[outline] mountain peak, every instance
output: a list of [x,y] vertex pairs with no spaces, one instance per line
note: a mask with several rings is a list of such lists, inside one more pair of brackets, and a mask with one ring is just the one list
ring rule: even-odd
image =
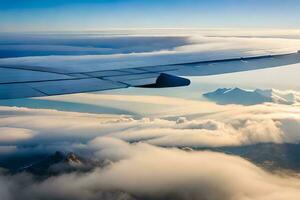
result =
[[111,164],[113,163],[109,160],[93,159],[88,157],[84,157],[80,156],[73,152],[71,152],[65,153],[60,151],[56,151],[56,152],[38,161],[36,161],[29,165],[18,170],[19,173],[21,171],[30,173],[40,177],[46,177],[54,175],[58,175],[63,173],[67,173],[76,171],[81,172],[89,171],[95,168],[96,167],[103,167]]
[[72,152],[70,152],[66,154],[60,151],[56,151],[55,153],[41,160],[21,169],[21,171],[25,171],[36,175],[54,175],[59,174],[63,172],[69,172],[77,170],[81,170],[83,169],[85,170],[93,165],[92,161],[88,160],[89,159],[84,159]]
[[212,92],[206,93],[202,95],[205,96],[205,97],[219,104],[231,104],[252,105],[259,104],[267,102],[270,102],[282,104],[293,104],[299,101],[300,99],[300,95],[295,92],[291,91],[283,91],[272,89],[267,89],[263,90],[261,89],[249,90],[241,89],[237,87],[234,88],[220,88]]
[[81,160],[75,153],[71,152],[69,153],[68,153],[65,160],[70,164],[76,164],[80,165],[83,164]]

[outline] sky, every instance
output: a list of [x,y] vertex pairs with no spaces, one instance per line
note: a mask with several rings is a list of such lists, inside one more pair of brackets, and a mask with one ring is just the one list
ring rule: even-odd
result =
[[298,20],[300,16],[299,10],[300,6],[300,2],[296,0],[288,0],[284,1],[276,0],[213,0],[209,1],[195,0],[166,0],[162,1],[154,0],[82,0],[45,0],[41,1],[35,0],[0,0],[0,31],[4,32],[37,31],[81,31],[111,29],[146,28],[183,28],[206,27],[232,27],[295,28],[299,28],[300,25]]

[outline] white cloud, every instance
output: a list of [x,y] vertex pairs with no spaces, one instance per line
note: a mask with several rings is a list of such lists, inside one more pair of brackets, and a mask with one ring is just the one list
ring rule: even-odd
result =
[[[0,172],[0,197],[6,200],[30,199],[34,200],[47,199],[55,200],[68,199],[76,200],[115,199],[198,199],[217,200],[221,199],[240,200],[262,200],[297,199],[300,194],[300,179],[289,175],[280,176],[269,173],[240,157],[206,151],[194,152],[186,152],[173,148],[162,148],[157,146],[174,147],[178,146],[197,147],[211,147],[234,146],[262,143],[298,143],[300,139],[298,131],[300,127],[300,105],[286,105],[266,104],[248,107],[231,105],[225,106],[176,98],[145,96],[80,94],[61,97],[52,97],[48,100],[79,102],[97,105],[108,105],[116,108],[126,107],[130,110],[149,116],[148,118],[140,118],[131,116],[90,114],[86,113],[65,112],[52,110],[9,107],[0,107],[0,154],[31,153],[31,151],[54,151],[58,150],[75,151],[84,150],[94,154],[97,158],[111,160],[112,164],[104,168],[98,168],[91,172],[80,174],[76,173],[66,174],[39,181],[34,180],[31,176],[22,174],[10,175]],[[169,43],[171,48],[148,51],[141,49],[137,52],[129,51],[123,54],[119,52],[113,55],[53,56],[1,59],[0,64],[17,64],[44,65],[52,67],[82,67],[86,69],[124,67],[130,67],[160,63],[179,62],[228,56],[238,56],[274,52],[282,52],[295,50],[299,44],[299,31],[255,31],[244,38],[244,31],[213,30],[215,31],[204,30],[181,34],[189,37],[185,44]],[[125,141],[137,142],[132,145]],[[177,35],[174,33],[165,35]]]
[[11,127],[0,127],[0,133],[1,131],[0,138],[0,143],[11,142],[21,141],[29,139],[34,135],[34,132],[30,130],[26,129],[15,128]]
[[[253,31],[253,37],[234,37],[239,35],[239,31],[234,31],[230,36],[227,31],[225,35],[218,36],[217,29],[215,32],[202,30],[196,32],[192,31],[179,34],[182,37],[175,37],[172,31],[168,34],[163,31],[161,33],[164,37],[155,36],[149,37],[132,33],[126,38],[130,42],[125,43],[117,39],[121,36],[110,37],[100,36],[94,40],[95,45],[107,45],[122,49],[122,51],[111,52],[110,54],[91,55],[47,56],[38,56],[14,58],[6,58],[0,59],[0,64],[19,64],[35,66],[40,66],[69,69],[73,69],[85,71],[99,70],[134,67],[166,64],[197,61],[215,59],[220,59],[245,56],[297,51],[300,44],[300,40],[294,37],[295,33],[292,31],[285,31],[287,38],[281,38],[282,31],[278,30],[269,31],[265,32]],[[68,42],[74,45],[78,45],[76,40],[72,40]],[[123,40],[127,40],[123,35]],[[150,42],[154,40],[154,45]],[[210,37],[216,35],[219,37]],[[251,31],[247,35],[251,35]],[[92,38],[87,37],[87,40]],[[157,37],[162,39],[156,39]]]
[[247,161],[241,158],[220,153],[206,152],[186,152],[176,149],[169,149],[161,148],[142,143],[138,144],[129,144],[113,138],[97,138],[90,143],[96,151],[98,156],[102,158],[114,160],[112,164],[107,167],[83,174],[67,174],[50,178],[40,182],[35,182],[28,177],[23,175],[9,176],[2,175],[0,179],[1,189],[1,197],[6,197],[6,200],[13,200],[23,198],[36,200],[37,199],[67,199],[80,200],[84,199],[88,200],[97,199],[142,199],[146,198],[153,199],[204,199],[211,200],[228,199],[251,200],[277,200],[285,198],[292,199],[296,199],[300,194],[300,180],[296,177],[272,175]]
[[[0,107],[0,114],[5,113],[0,122],[1,133],[0,142],[6,145],[39,144],[37,148],[67,148],[74,149],[94,138],[100,136],[110,136],[122,139],[128,141],[142,141],[145,143],[162,146],[212,147],[229,146],[236,146],[260,143],[298,143],[300,139],[299,135],[296,131],[300,125],[300,109],[298,105],[288,105],[266,104],[251,106],[240,106],[234,105],[226,106],[222,106],[210,103],[200,102],[182,99],[178,102],[176,98],[161,97],[162,102],[151,96],[133,96],[130,98],[120,95],[116,95],[115,100],[118,102],[123,99],[134,104],[138,103],[140,97],[141,103],[145,101],[150,110],[152,104],[159,105],[158,101],[163,105],[169,101],[174,107],[174,111],[160,109],[161,112],[154,114],[149,118],[133,118],[129,116],[92,114],[58,111],[42,109],[33,109],[6,107]],[[93,101],[97,102],[106,97],[110,102],[114,102],[114,96],[98,95],[91,95]],[[89,102],[89,97],[85,99]],[[9,133],[13,130],[14,134]]]

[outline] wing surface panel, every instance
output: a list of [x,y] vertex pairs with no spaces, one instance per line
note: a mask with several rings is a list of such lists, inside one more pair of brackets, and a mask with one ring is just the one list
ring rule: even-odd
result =
[[188,81],[178,81],[175,76],[202,76],[213,75],[237,72],[276,67],[300,63],[300,52],[295,53],[280,55],[271,55],[255,57],[227,59],[223,60],[206,61],[152,66],[144,67],[122,68],[115,70],[108,70],[86,71],[82,70],[82,68],[78,71],[70,71],[59,68],[49,68],[41,66],[0,66],[0,99],[20,98],[67,94],[75,93],[99,91],[139,86],[145,86],[150,85],[151,87],[166,86],[180,86],[179,82],[184,82],[186,86]]

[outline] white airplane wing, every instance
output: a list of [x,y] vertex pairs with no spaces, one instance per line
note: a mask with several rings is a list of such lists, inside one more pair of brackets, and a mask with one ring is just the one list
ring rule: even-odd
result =
[[300,63],[300,52],[288,54],[271,55],[255,57],[239,58],[220,60],[214,60],[197,62],[173,64],[169,65],[161,65],[120,69],[114,70],[103,70],[85,71],[73,69],[68,71],[62,70],[61,68],[37,66],[7,65],[0,65],[0,99],[8,99],[46,96],[99,91],[108,90],[131,87],[170,87],[185,86],[190,84],[189,80],[179,76],[203,76],[220,74],[237,72],[268,68]]

